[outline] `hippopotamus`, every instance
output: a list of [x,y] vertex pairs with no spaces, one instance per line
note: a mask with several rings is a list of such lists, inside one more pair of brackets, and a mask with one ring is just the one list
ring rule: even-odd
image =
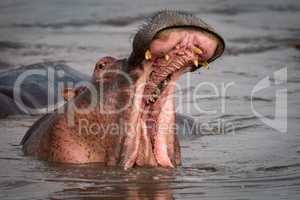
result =
[[[70,91],[67,94],[67,90],[71,87],[65,87],[65,85],[71,84],[72,88],[84,81],[89,81],[93,78],[99,76],[99,73],[108,67],[109,65],[115,58],[110,56],[106,56],[99,59],[96,63],[92,77],[91,77],[76,70],[61,62],[49,62],[32,64],[9,70],[0,73],[0,119],[9,115],[28,114],[32,115],[37,114],[43,114],[54,111],[51,107],[57,107],[63,103],[63,98],[66,98],[66,94],[73,95]],[[84,88],[79,86],[75,88],[77,92]],[[49,96],[53,97],[52,103],[49,99]],[[52,87],[53,89],[49,92],[48,88]],[[19,96],[19,98],[14,94],[15,91]],[[22,80],[18,86],[19,80]],[[24,78],[21,77],[25,74]]]
[[[0,73],[0,117],[4,117],[9,115],[24,114],[28,114],[32,115],[37,114],[44,114],[51,111],[49,107],[63,102],[60,85],[63,86],[71,82],[73,86],[83,81],[87,81],[91,79],[91,77],[71,68],[67,65],[60,62],[46,62],[44,63],[39,63],[23,66]],[[52,101],[48,101],[50,96],[53,97]],[[52,90],[48,90],[48,88],[53,88]]]
[[82,88],[76,95],[66,95],[66,104],[52,113],[46,114],[35,123],[24,136],[22,142],[24,154],[30,156],[53,162],[78,164],[95,163],[101,163],[108,166],[119,166],[126,170],[133,167],[160,167],[173,168],[181,164],[180,146],[175,127],[176,123],[175,106],[173,94],[176,81],[183,73],[194,71],[202,67],[208,68],[208,64],[222,55],[225,48],[224,39],[209,25],[190,13],[178,11],[160,11],[151,16],[140,28],[134,36],[131,53],[128,58],[120,59],[110,58],[106,65],[99,63],[99,72],[94,73],[90,87]]

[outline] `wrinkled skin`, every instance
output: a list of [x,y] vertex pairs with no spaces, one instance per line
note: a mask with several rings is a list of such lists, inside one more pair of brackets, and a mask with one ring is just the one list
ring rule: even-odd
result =
[[[213,56],[217,48],[218,40],[208,33],[191,28],[186,27],[182,28],[172,28],[159,32],[151,42],[142,62],[136,66],[130,66],[126,60],[109,60],[107,67],[95,68],[93,83],[97,89],[96,95],[85,89],[79,96],[75,94],[67,98],[68,102],[64,108],[66,112],[62,113],[57,112],[38,121],[29,131],[26,138],[22,143],[25,154],[34,156],[51,161],[69,163],[85,163],[100,162],[112,166],[118,165],[126,169],[136,166],[149,166],[174,167],[181,164],[180,146],[175,131],[175,105],[173,97],[175,82],[182,73],[194,70],[198,67],[198,63],[203,63]],[[79,109],[86,109],[94,99],[97,103],[95,107],[84,112]],[[74,123],[70,124],[69,118],[74,119]],[[69,105],[76,105],[77,109]],[[123,74],[129,75],[126,78]],[[97,65],[102,66],[101,62]]]

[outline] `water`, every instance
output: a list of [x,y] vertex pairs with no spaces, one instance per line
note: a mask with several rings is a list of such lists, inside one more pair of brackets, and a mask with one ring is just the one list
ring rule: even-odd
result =
[[[115,168],[110,169],[95,165],[74,166],[70,165],[57,165],[40,161],[23,156],[19,142],[26,131],[38,117],[19,116],[11,117],[0,120],[0,199],[7,199],[300,199],[300,129],[299,125],[300,115],[300,74],[299,65],[300,1],[269,1],[265,0],[239,1],[230,0],[142,1],[91,0],[85,1],[41,1],[35,0],[29,1],[21,0],[17,1],[1,0],[0,8],[0,71],[37,62],[61,61],[86,74],[91,74],[95,62],[100,56],[109,55],[120,57],[128,56],[132,37],[145,16],[163,8],[173,8],[191,11],[211,24],[225,37],[228,47],[224,57],[211,64],[211,71],[200,70],[181,78],[177,92],[177,111],[192,116],[196,121],[207,126],[202,129],[203,133],[209,129],[207,136],[184,136],[181,142],[183,165],[175,170],[161,169],[133,169],[126,172]],[[255,115],[251,106],[251,92],[256,84],[266,76],[270,76],[271,87],[254,94],[253,104],[256,111],[270,118],[275,117],[276,91],[287,88],[287,132],[283,133],[272,128]],[[273,73],[287,67],[287,83],[277,86]],[[234,131],[225,131],[215,134],[229,127],[234,127]],[[224,96],[219,95],[225,90],[223,85],[228,86]],[[191,99],[196,93],[198,98]]]

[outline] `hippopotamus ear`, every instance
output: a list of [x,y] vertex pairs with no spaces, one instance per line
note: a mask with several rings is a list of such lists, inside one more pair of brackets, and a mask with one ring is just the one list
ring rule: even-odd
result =
[[158,33],[164,30],[172,28],[184,27],[198,29],[203,32],[203,31],[208,33],[215,37],[218,41],[218,45],[216,50],[214,54],[207,62],[209,63],[213,61],[222,55],[225,49],[225,42],[221,35],[218,34],[215,29],[200,19],[197,18],[192,14],[185,12],[179,11],[165,10],[160,12],[159,12],[149,18],[144,25],[141,26],[141,27],[135,36],[133,42],[133,46],[132,52],[128,60],[128,64],[134,66],[138,65],[143,61],[145,53],[149,47],[152,41]]
[[96,70],[100,70],[106,68],[108,66],[112,65],[117,59],[113,57],[109,56],[106,56],[101,58],[96,62],[94,70],[95,73]]

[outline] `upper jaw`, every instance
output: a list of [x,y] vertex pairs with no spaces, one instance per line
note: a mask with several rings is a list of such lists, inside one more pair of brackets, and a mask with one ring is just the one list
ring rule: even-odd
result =
[[159,108],[164,104],[168,97],[169,98],[173,98],[172,93],[175,91],[176,87],[176,82],[180,77],[183,74],[192,70],[192,68],[191,67],[187,67],[179,70],[178,71],[173,73],[170,77],[167,84],[160,93],[160,94],[153,103],[152,107],[153,107],[154,111],[155,110]]
[[156,76],[155,71],[156,66],[151,65],[151,71],[145,83],[144,96],[144,103],[147,105],[151,104],[153,105],[157,103],[161,99],[163,99],[160,97],[165,97],[171,94],[176,86],[176,82],[180,77],[184,73],[192,71],[195,66],[192,65],[194,64],[188,64],[188,65],[181,68],[177,69],[172,72],[166,73],[166,75],[154,81],[153,80],[151,81],[152,76]]
[[144,94],[145,96],[146,104],[153,103],[158,99],[165,87],[170,81],[174,74],[178,74],[179,75],[187,71],[192,71],[202,66],[208,68],[207,60],[213,55],[217,45],[217,41],[212,38],[206,33],[188,29],[177,29],[173,30],[168,30],[164,33],[162,33],[156,37],[150,45],[149,49],[145,51],[144,59],[151,63],[151,72],[146,83]]
[[191,71],[193,71],[203,65],[208,66],[205,61],[201,63],[200,53],[205,52],[199,48],[195,48],[186,54],[181,54],[180,48],[178,51],[168,53],[159,57],[155,57],[150,60],[146,52],[145,59],[151,62],[151,72],[147,80],[145,88],[144,97],[146,104],[154,103],[159,97],[163,95],[163,91],[167,88],[170,83],[175,84],[176,80],[184,73]]

